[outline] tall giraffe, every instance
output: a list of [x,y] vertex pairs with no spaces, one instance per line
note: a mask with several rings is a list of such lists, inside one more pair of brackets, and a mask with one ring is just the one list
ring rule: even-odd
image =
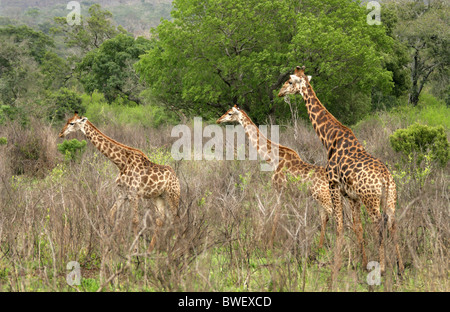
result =
[[[328,181],[324,167],[314,165],[304,162],[294,150],[271,141],[262,134],[246,113],[235,105],[216,121],[217,123],[234,122],[239,122],[243,127],[249,139],[249,141],[255,148],[261,157],[271,165],[275,171],[272,177],[272,183],[278,191],[287,183],[286,172],[296,177],[300,178],[300,180],[308,185],[308,190],[313,198],[320,204],[321,228],[321,233],[319,243],[319,249],[323,244],[328,216],[332,215],[332,209],[333,207],[328,185]],[[272,151],[278,148],[278,159],[274,159]],[[274,236],[276,227],[276,219],[272,229],[272,240]]]
[[156,220],[157,227],[154,233],[147,252],[152,252],[156,242],[156,237],[160,229],[164,223],[166,206],[169,206],[171,213],[178,224],[180,220],[178,213],[178,209],[180,194],[180,185],[177,177],[173,169],[169,166],[152,163],[142,151],[125,145],[118,142],[105,135],[99,130],[85,117],[80,117],[76,111],[74,116],[70,118],[60,132],[59,137],[64,137],[73,132],[81,131],[85,136],[99,151],[113,162],[119,169],[119,175],[115,181],[118,187],[119,195],[115,203],[110,212],[110,218],[114,221],[116,211],[126,200],[130,200],[134,211],[133,222],[134,235],[137,235],[137,229],[139,221],[138,214],[138,203],[140,198],[153,199],[159,215]]
[[[379,246],[380,268],[381,272],[385,272],[385,262],[383,229],[387,218],[388,228],[394,241],[397,257],[399,272],[402,272],[404,268],[396,236],[396,229],[395,212],[397,197],[396,184],[387,167],[378,159],[369,154],[359,142],[351,130],[339,122],[321,103],[317,97],[310,83],[310,78],[305,75],[305,68],[297,66],[294,73],[282,87],[278,95],[279,97],[300,93],[304,100],[310,120],[317,135],[328,152],[328,159],[326,170],[328,176],[330,190],[333,201],[335,212],[340,215],[338,227],[342,227],[342,212],[341,193],[350,199],[354,221],[360,218],[360,201],[364,204],[378,233],[379,239]],[[364,267],[367,267],[367,260],[365,255],[363,233],[361,222],[354,222],[355,230],[362,253]],[[338,246],[341,246],[342,235],[338,239]]]

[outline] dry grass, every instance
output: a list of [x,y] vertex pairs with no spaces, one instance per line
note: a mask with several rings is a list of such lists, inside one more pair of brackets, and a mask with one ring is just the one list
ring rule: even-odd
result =
[[[148,255],[145,251],[153,232],[154,217],[151,202],[141,201],[140,237],[134,237],[131,225],[131,215],[129,209],[124,209],[118,225],[110,224],[107,215],[115,200],[114,185],[117,169],[89,143],[87,150],[79,162],[65,163],[56,150],[58,129],[47,127],[24,131],[15,124],[1,127],[1,134],[8,137],[8,145],[0,147],[0,291],[68,290],[172,291],[326,291],[331,289],[331,271],[335,238],[333,220],[328,225],[325,246],[321,251],[317,249],[320,221],[317,205],[299,186],[293,185],[279,198],[270,184],[271,172],[260,172],[258,161],[168,161],[174,168],[180,180],[182,189],[180,208],[182,238],[176,238],[169,214],[155,251]],[[387,273],[375,290],[394,291],[448,291],[449,198],[448,167],[444,169],[434,168],[422,187],[404,177],[396,176],[399,192],[397,215],[401,250],[406,266],[405,275],[397,276],[392,247],[388,242],[387,257]],[[131,127],[102,126],[102,131],[117,140],[145,151],[151,159],[166,159],[176,138],[170,138],[170,127],[157,130]],[[369,287],[366,282],[367,273],[361,265],[349,210],[345,206],[345,226],[344,260],[335,291],[367,291]],[[358,126],[355,133],[369,151],[393,167],[398,156],[389,148],[387,136],[400,124],[390,121],[386,123],[386,116]],[[286,126],[280,136],[280,142],[298,151],[303,160],[325,166],[326,154],[308,124],[300,122],[297,129]],[[34,138],[40,153],[35,163],[31,161],[24,174],[14,173],[19,160],[17,146]],[[76,260],[81,266],[82,282],[80,286],[68,286],[66,264]],[[369,219],[362,208],[369,261],[378,259],[376,243],[371,234]],[[273,247],[268,247],[273,219],[277,209],[281,213]],[[133,248],[134,244],[139,246],[137,253]]]

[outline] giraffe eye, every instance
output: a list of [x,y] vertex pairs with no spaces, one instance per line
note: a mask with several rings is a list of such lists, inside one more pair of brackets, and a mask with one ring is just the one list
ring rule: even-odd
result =
[[229,113],[227,114],[230,116],[233,114]]
[[68,123],[73,126],[75,124],[73,123]]
[[289,81],[289,85],[292,85],[292,81]]

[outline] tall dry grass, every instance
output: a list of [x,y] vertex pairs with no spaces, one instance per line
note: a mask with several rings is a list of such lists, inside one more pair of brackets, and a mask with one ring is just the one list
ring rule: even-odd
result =
[[[344,261],[336,287],[331,289],[331,271],[335,238],[335,223],[329,220],[324,249],[317,249],[320,227],[318,207],[300,185],[291,184],[281,196],[277,195],[270,183],[271,172],[260,172],[259,162],[247,160],[211,161],[174,161],[169,158],[171,144],[177,139],[170,137],[171,126],[156,130],[135,127],[99,126],[104,132],[118,141],[141,149],[152,159],[164,160],[174,168],[180,180],[182,192],[180,206],[181,224],[178,230],[185,235],[177,238],[169,213],[155,251],[150,254],[145,253],[154,229],[154,210],[150,201],[140,201],[140,237],[134,237],[131,224],[131,211],[127,206],[122,210],[117,224],[112,224],[107,216],[116,199],[114,180],[119,171],[89,143],[86,151],[79,162],[67,162],[56,152],[56,144],[63,141],[56,136],[59,129],[34,127],[35,131],[21,130],[15,124],[1,127],[1,134],[8,137],[8,146],[0,146],[0,291],[27,291],[40,290],[63,291],[71,290],[170,291],[364,291],[371,289],[366,282],[368,272],[362,267],[348,207],[344,207],[345,225]],[[399,175],[395,175],[399,192],[397,216],[400,247],[407,269],[402,277],[397,275],[392,243],[387,244],[387,273],[375,290],[394,291],[412,290],[421,291],[448,291],[449,196],[447,168],[433,168],[423,187]],[[388,137],[400,124],[382,116],[357,126],[355,133],[369,151],[393,168],[398,157],[388,145]],[[280,143],[295,149],[304,160],[315,164],[326,165],[326,155],[318,139],[307,123],[298,122],[297,129],[281,126]],[[22,174],[15,173],[18,158],[17,146],[31,137],[37,142],[41,156]],[[371,235],[369,219],[362,206],[363,223],[369,261],[378,259],[376,240]],[[81,267],[82,283],[78,286],[69,286],[66,281],[69,261],[78,261]],[[273,247],[269,247],[273,219],[278,210],[280,217]],[[75,138],[84,139],[80,133]]]

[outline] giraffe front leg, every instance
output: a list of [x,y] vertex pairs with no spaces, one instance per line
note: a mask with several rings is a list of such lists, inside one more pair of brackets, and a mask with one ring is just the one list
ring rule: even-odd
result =
[[180,234],[179,228],[181,225],[181,219],[178,212],[179,200],[179,194],[175,193],[172,193],[168,195],[168,202],[173,218],[173,220],[175,232],[177,239],[179,238]]
[[165,201],[163,198],[159,197],[155,199],[155,203],[157,210],[158,217],[156,219],[156,228],[154,233],[147,251],[148,253],[152,252],[155,246],[157,238],[158,235],[160,230],[164,224],[165,216]]
[[323,185],[319,187],[319,193],[317,201],[318,201],[320,205],[319,209],[321,220],[321,233],[318,247],[320,250],[323,246],[326,230],[326,226],[329,219],[330,218],[328,217],[333,215],[333,204],[329,189],[328,184],[324,185]]
[[334,215],[336,223],[336,229],[337,237],[336,241],[335,258],[335,272],[338,272],[341,266],[341,253],[343,245],[343,212],[341,194],[339,186],[335,181],[330,184],[330,192],[333,204]]
[[283,171],[283,163],[281,163],[272,177],[272,183],[276,191],[277,201],[276,207],[275,208],[274,217],[272,225],[271,235],[269,241],[269,245],[271,249],[273,246],[274,241],[276,233],[278,227],[278,223],[281,211],[281,202],[280,204],[283,189],[286,184],[286,177]]
[[333,203],[334,216],[336,221],[336,236],[337,234],[336,242],[334,260],[334,264],[332,268],[331,281],[331,289],[334,289],[336,286],[338,274],[340,270],[342,261],[341,257],[341,253],[343,246],[343,214],[341,194],[338,182],[330,182],[330,192]]
[[389,227],[389,233],[391,234],[395,247],[397,257],[398,269],[399,274],[402,274],[404,270],[404,267],[401,254],[400,252],[400,248],[398,242],[397,235],[396,222],[395,220],[391,220]]
[[388,200],[386,212],[388,216],[389,232],[391,234],[393,242],[394,243],[397,256],[398,270],[399,274],[402,274],[404,270],[404,267],[401,254],[400,249],[398,242],[397,231],[397,227],[395,215],[396,197],[397,197],[396,192],[396,187],[394,182],[393,184],[389,189]]
[[380,220],[377,220],[375,224],[377,225],[377,231],[379,234],[379,250],[380,266],[380,270],[381,274],[385,274],[385,257],[384,238],[384,221],[381,215],[379,219]]
[[328,223],[328,216],[325,212],[321,210],[320,212],[321,222],[321,231],[319,243],[318,247],[320,250],[323,246],[325,236],[327,221]]
[[360,202],[359,200],[349,199],[350,204],[352,213],[353,227],[353,229],[356,235],[358,242],[358,244],[362,254],[362,264],[365,269],[367,266],[367,258],[366,256],[364,244],[363,229],[360,216]]
[[116,213],[117,209],[117,201],[116,201],[113,206],[110,210],[110,223],[113,224],[114,224],[115,220]]
[[113,206],[110,210],[110,212],[109,219],[111,224],[116,224],[116,216],[117,210],[122,209],[120,208],[124,205],[123,204],[127,198],[127,196],[123,194],[120,194],[118,198],[116,200]]
[[139,245],[137,236],[138,236],[139,216],[138,203],[139,205],[139,196],[135,195],[131,197],[130,202],[133,209],[133,217],[132,222],[133,230],[135,245],[133,248],[136,253],[139,249]]
[[384,222],[383,218],[379,209],[380,205],[380,199],[376,194],[375,195],[363,197],[363,202],[367,210],[372,221],[372,225],[374,236],[378,239],[379,249],[379,257],[380,271],[383,275],[385,271],[385,261],[384,238]]

